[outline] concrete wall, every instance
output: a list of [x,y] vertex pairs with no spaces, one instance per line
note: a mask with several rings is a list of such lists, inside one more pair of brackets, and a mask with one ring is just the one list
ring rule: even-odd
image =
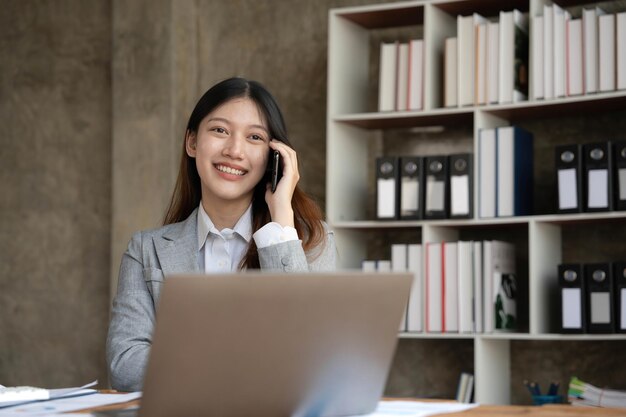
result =
[[[105,387],[104,349],[110,292],[114,288],[121,256],[133,231],[159,226],[175,181],[185,124],[195,102],[205,90],[219,80],[236,75],[259,80],[273,92],[284,110],[292,142],[301,156],[302,185],[324,206],[327,25],[328,8],[380,2],[379,0],[216,1],[206,0],[3,0],[0,14],[0,180],[0,384],[57,386],[83,383],[98,377]],[[617,359],[625,343],[513,342],[512,347],[513,402],[528,402],[520,379],[564,379],[573,374],[623,389],[626,371]],[[387,388],[388,395],[453,396],[459,372],[472,370],[472,341],[401,340]],[[546,137],[559,123],[534,122],[530,128]],[[607,127],[625,119],[623,113],[608,117]],[[584,244],[584,235],[572,230],[577,249]],[[610,133],[598,126],[597,139]],[[599,369],[596,362],[615,357]],[[624,249],[612,245],[612,257]],[[583,125],[583,133],[597,128]],[[572,348],[575,353],[556,355]]]

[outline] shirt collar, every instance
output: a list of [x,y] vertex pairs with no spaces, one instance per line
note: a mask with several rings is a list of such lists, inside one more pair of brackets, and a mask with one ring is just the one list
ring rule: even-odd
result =
[[[220,236],[223,235],[217,229],[204,209],[200,201],[198,212],[197,222],[198,240],[198,248],[201,249],[206,241],[210,233]],[[249,243],[252,237],[252,204],[250,204],[248,208],[238,220],[233,230],[237,234],[241,236],[245,241]]]

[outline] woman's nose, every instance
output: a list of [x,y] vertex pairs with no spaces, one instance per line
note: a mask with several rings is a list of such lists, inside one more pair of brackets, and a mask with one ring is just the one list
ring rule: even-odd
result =
[[223,149],[223,154],[235,159],[242,159],[244,155],[243,153],[244,143],[245,138],[243,138],[239,135],[235,134],[229,137]]

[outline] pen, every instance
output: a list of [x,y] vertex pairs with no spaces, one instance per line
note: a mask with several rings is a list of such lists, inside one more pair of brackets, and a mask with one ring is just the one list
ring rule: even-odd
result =
[[552,382],[550,385],[548,393],[548,395],[557,395],[559,387],[559,382]]

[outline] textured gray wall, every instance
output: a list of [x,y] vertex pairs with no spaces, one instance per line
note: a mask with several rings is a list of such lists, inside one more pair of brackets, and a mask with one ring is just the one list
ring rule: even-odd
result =
[[[0,121],[4,129],[0,137],[0,349],[0,383],[54,386],[81,383],[96,377],[105,382],[104,345],[108,316],[109,282],[116,282],[120,258],[133,231],[160,225],[174,183],[186,119],[199,96],[216,81],[236,75],[261,81],[273,92],[284,110],[293,143],[301,156],[302,186],[324,205],[325,158],[327,22],[329,8],[383,2],[378,0],[310,1],[112,0],[4,0],[0,12]],[[512,342],[512,400],[517,403],[529,402],[521,379],[564,380],[574,374],[591,381],[623,389],[626,371],[617,359],[602,368],[595,365],[603,358],[618,358],[624,342]],[[386,393],[395,396],[453,397],[459,372],[472,370],[473,342],[460,340],[400,340]],[[525,124],[541,139],[539,150],[549,152],[554,143],[604,138],[623,128],[623,112],[586,122],[581,119],[536,121]],[[383,149],[373,151],[394,153],[407,146],[433,150],[444,142],[467,148],[469,140],[456,143],[456,138],[471,137],[471,127],[462,127],[426,137],[404,132],[390,132]],[[596,241],[612,229],[589,227],[565,227],[564,252],[571,260],[583,252],[588,233],[595,233]],[[410,229],[369,235],[372,256],[386,256],[390,241],[418,241],[419,235]],[[549,194],[551,177],[546,169],[539,168],[538,193]],[[395,30],[378,33],[373,42],[398,36]],[[623,246],[605,247],[614,258],[625,252]],[[375,102],[375,81],[370,101]],[[516,229],[521,241],[528,237]]]
[[111,106],[110,93],[111,25],[110,4],[105,1],[62,0],[56,1],[15,1],[2,1],[0,9],[0,159],[0,308],[0,383],[8,385],[22,384],[52,386],[79,384],[98,378],[105,383],[104,348],[108,310],[111,180]]

